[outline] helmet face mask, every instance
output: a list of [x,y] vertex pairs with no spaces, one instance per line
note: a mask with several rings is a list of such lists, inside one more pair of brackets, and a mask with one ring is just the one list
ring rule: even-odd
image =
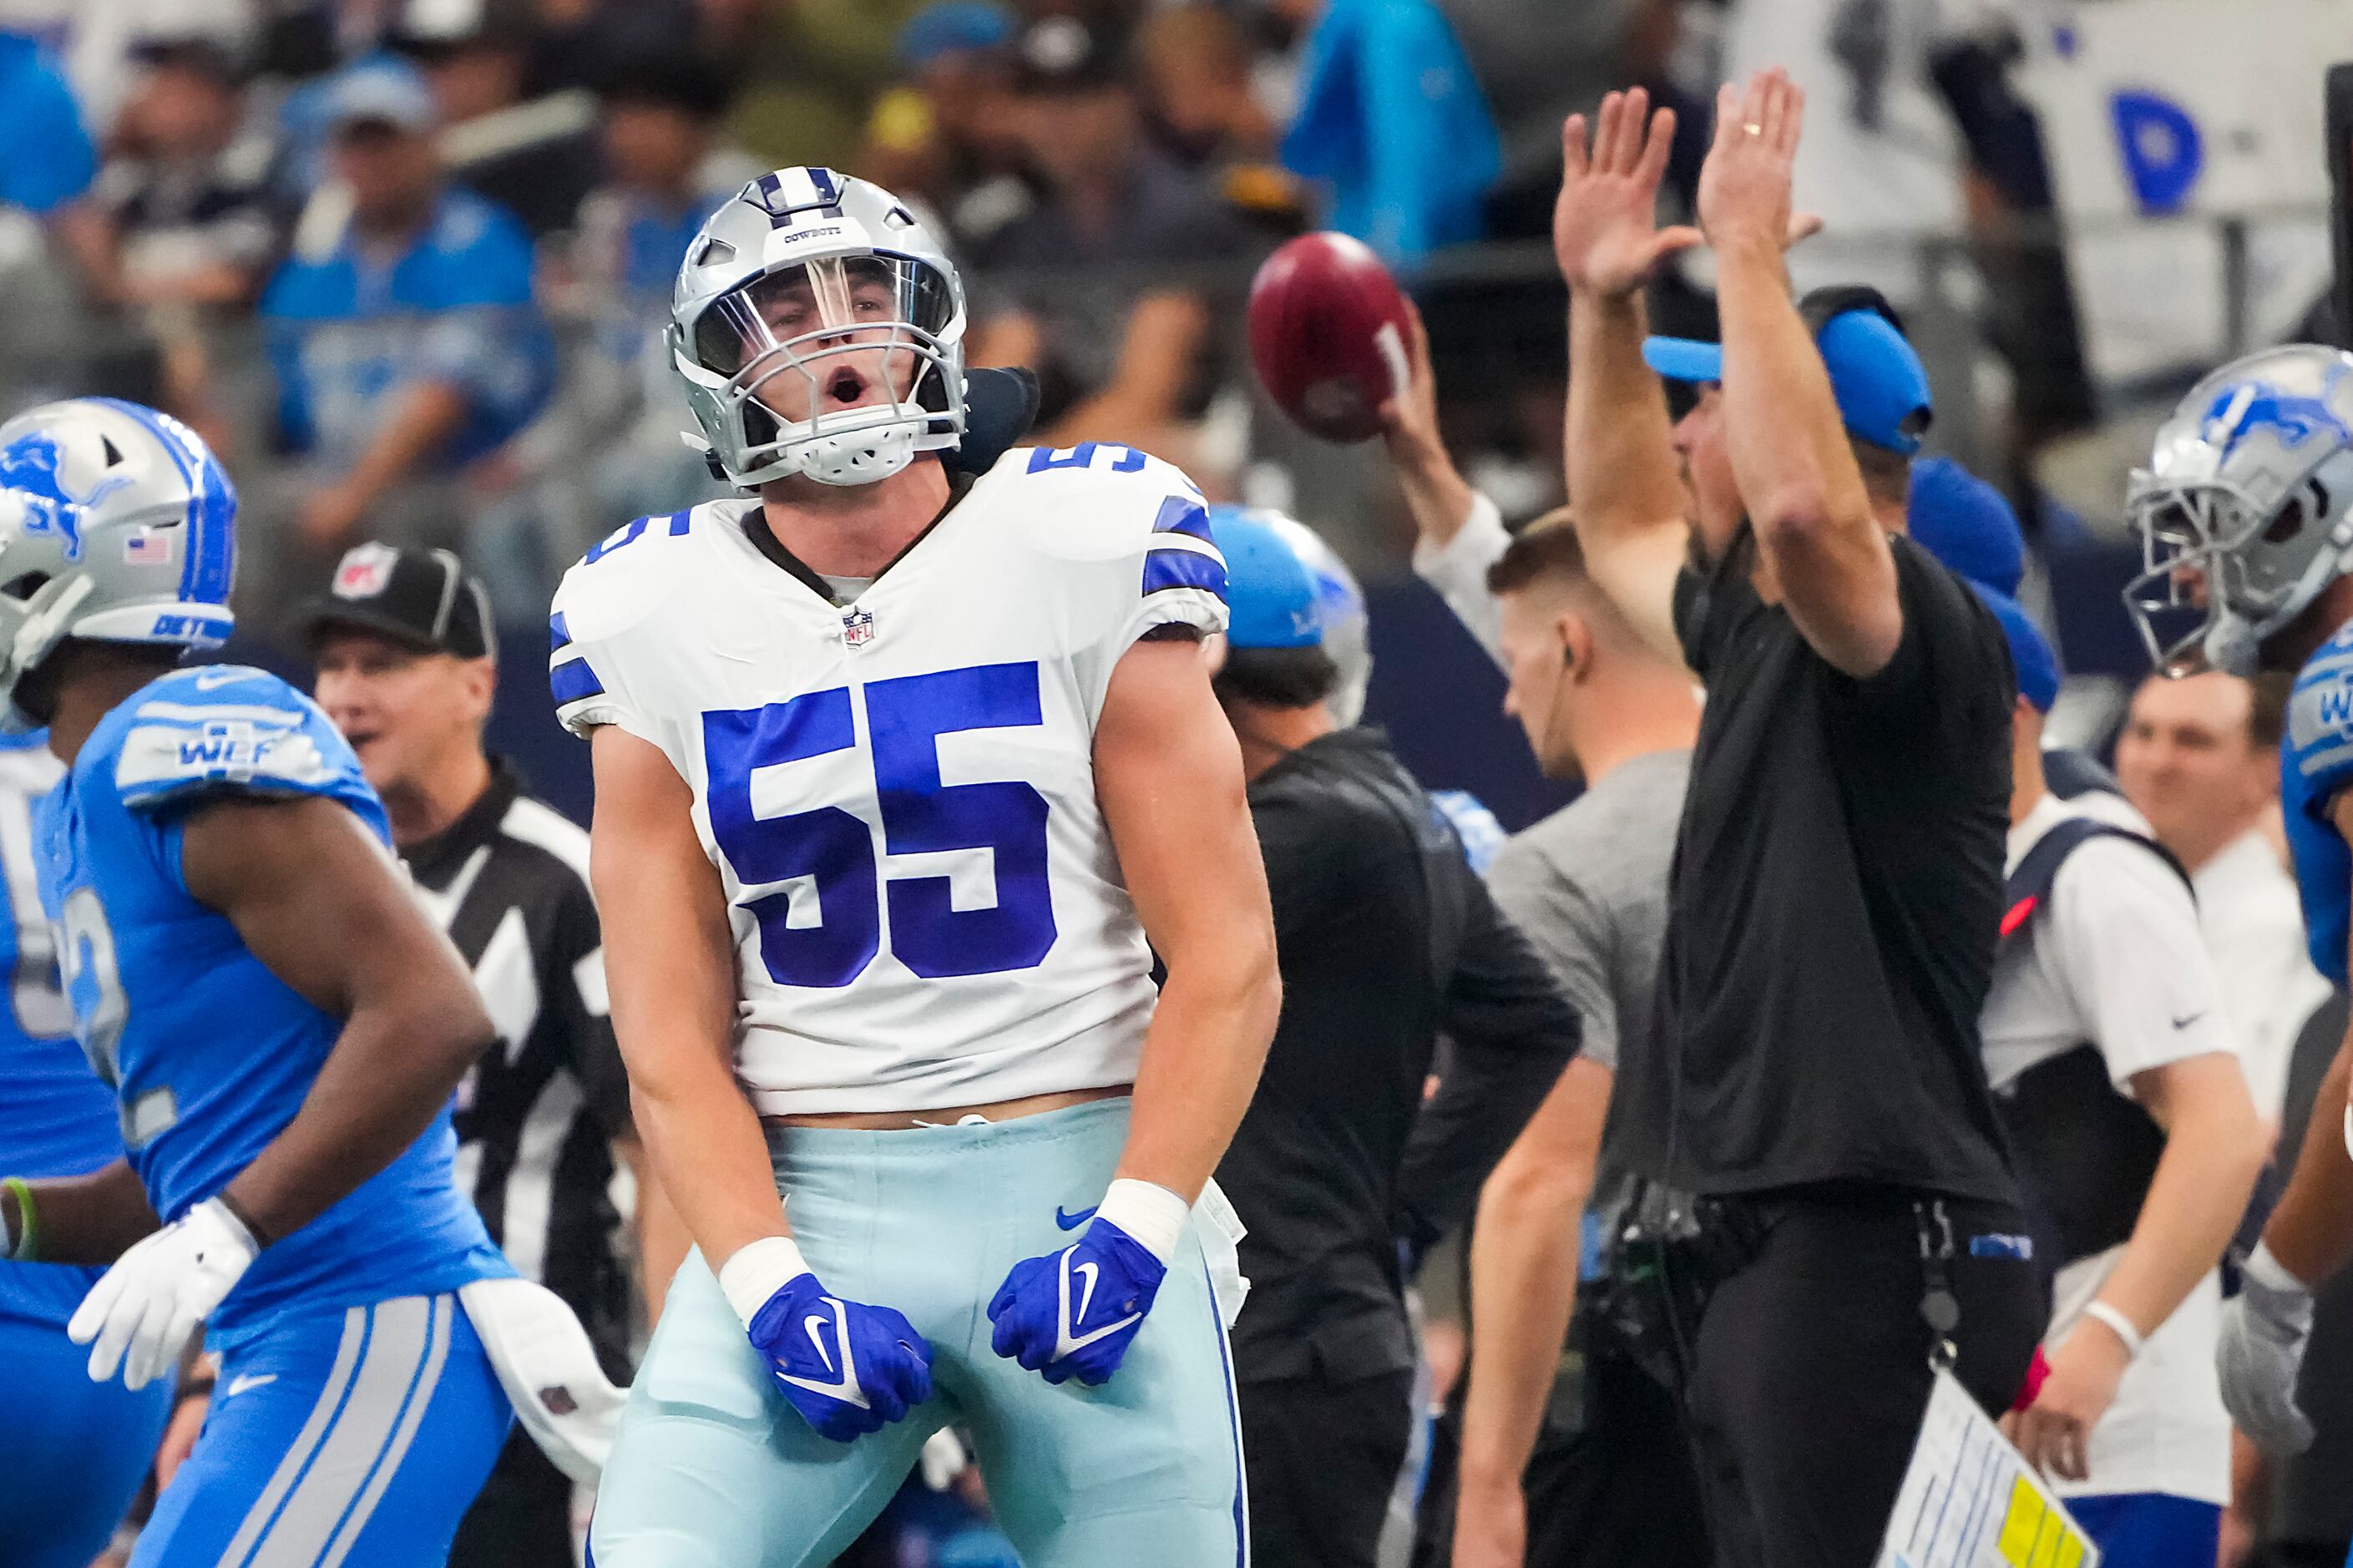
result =
[[2158,433],[2151,468],[2135,473],[2127,496],[2127,511],[2143,542],[2144,571],[2125,589],[2126,603],[2158,667],[2175,675],[2210,668],[2253,674],[2263,642],[2291,624],[2353,561],[2353,355],[2307,344],[2250,354],[2209,376],[2188,395]]
[[712,216],[691,246],[680,276],[670,335],[672,356],[715,467],[744,489],[796,474],[839,486],[872,482],[902,469],[917,452],[956,446],[964,427],[963,295],[952,266],[911,212],[881,188],[822,170],[791,169],[757,181]]

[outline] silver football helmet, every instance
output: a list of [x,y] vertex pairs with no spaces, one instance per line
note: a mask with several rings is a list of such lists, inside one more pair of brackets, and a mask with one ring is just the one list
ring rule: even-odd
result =
[[211,648],[226,641],[234,626],[228,601],[234,579],[236,491],[226,473],[200,438],[177,420],[140,405],[93,396],[40,405],[0,425],[0,699],[6,700],[0,727],[21,731],[35,722],[15,704],[19,683],[67,637]]
[[2145,571],[2126,588],[2126,601],[2158,667],[2178,674],[2206,668],[2252,675],[2263,641],[2287,626],[2334,580],[2353,567],[2353,354],[2316,345],[2289,345],[2252,353],[2210,374],[2184,397],[2157,435],[2151,466],[2134,474],[2128,494],[2129,515],[2143,538]]
[[967,321],[961,282],[942,247],[910,208],[880,186],[819,167],[792,167],[754,181],[712,214],[691,244],[677,279],[667,339],[702,434],[700,442],[726,478],[745,489],[797,473],[832,486],[871,483],[902,469],[918,452],[954,447],[965,422],[962,341]]
[[1305,522],[1268,509],[1244,509],[1244,513],[1271,527],[1300,560],[1315,584],[1323,634],[1321,647],[1339,670],[1340,683],[1326,702],[1335,720],[1343,726],[1354,725],[1362,717],[1371,670],[1368,611],[1360,584],[1336,552]]

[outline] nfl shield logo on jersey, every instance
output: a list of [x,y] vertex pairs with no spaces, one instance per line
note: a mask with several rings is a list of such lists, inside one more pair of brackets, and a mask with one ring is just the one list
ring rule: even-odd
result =
[[862,647],[872,640],[874,634],[874,617],[870,611],[860,608],[845,614],[843,617],[843,639],[845,646],[853,648]]
[[360,599],[377,597],[385,592],[399,556],[396,548],[376,542],[354,547],[343,555],[332,578],[332,592],[337,598]]

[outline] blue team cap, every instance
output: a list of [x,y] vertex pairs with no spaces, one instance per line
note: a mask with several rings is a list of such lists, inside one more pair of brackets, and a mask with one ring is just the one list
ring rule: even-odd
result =
[[385,60],[373,60],[346,69],[333,84],[328,98],[329,121],[335,128],[364,124],[385,124],[412,133],[431,130],[438,119],[437,106],[422,77],[406,64]]
[[1240,648],[1293,648],[1319,646],[1323,634],[1316,584],[1293,550],[1273,528],[1238,507],[1220,505],[1208,510],[1212,541],[1225,558],[1229,623],[1226,634],[1231,646]]
[[[1918,452],[1931,415],[1930,392],[1924,366],[1904,332],[1892,307],[1872,289],[1855,287],[1816,290],[1800,302],[1800,310],[1813,329],[1843,425],[1852,437],[1905,457]],[[1722,344],[1690,339],[1651,337],[1642,345],[1645,363],[1665,379],[1693,383],[1721,382],[1723,372]]]
[[2014,510],[2000,490],[1944,457],[1923,458],[1912,466],[1907,510],[1907,532],[1946,567],[1971,582],[2014,597],[2023,576],[2025,553],[2022,533]]
[[2010,595],[1978,583],[1970,584],[2001,626],[2011,654],[2018,690],[2040,712],[2047,713],[2052,706],[2063,679],[2056,652],[2021,605]]
[[892,47],[899,69],[912,74],[947,55],[999,48],[1010,43],[1014,34],[1014,21],[1003,8],[986,0],[938,0],[910,17],[898,32]]

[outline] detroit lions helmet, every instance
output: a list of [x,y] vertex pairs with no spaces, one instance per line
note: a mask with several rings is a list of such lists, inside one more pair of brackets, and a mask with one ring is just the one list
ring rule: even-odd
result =
[[1353,726],[1362,716],[1371,669],[1368,616],[1361,585],[1343,560],[1319,534],[1303,521],[1270,509],[1221,507],[1212,510],[1247,516],[1271,528],[1298,558],[1315,585],[1323,633],[1320,646],[1339,669],[1339,684],[1326,703],[1338,723]]
[[754,181],[712,214],[691,244],[678,277],[668,335],[674,367],[684,381],[704,447],[723,477],[746,489],[797,473],[832,486],[871,483],[902,470],[918,452],[954,447],[965,423],[963,353],[965,310],[961,283],[944,249],[910,208],[880,186],[819,167],[792,167]]
[[14,700],[22,679],[68,637],[212,648],[226,641],[234,625],[227,603],[234,578],[236,493],[227,474],[201,440],[180,422],[142,405],[93,396],[43,405],[0,424],[0,697],[7,700],[0,725],[18,731],[32,724]]
[[2174,674],[2205,668],[2252,675],[2263,641],[2287,626],[2335,579],[2353,567],[2353,354],[2316,345],[2289,345],[2253,353],[2210,374],[2186,395],[2157,434],[2150,468],[2135,472],[2128,494],[2129,515],[2143,538],[2145,571],[2126,588],[2126,601],[2158,665]]

